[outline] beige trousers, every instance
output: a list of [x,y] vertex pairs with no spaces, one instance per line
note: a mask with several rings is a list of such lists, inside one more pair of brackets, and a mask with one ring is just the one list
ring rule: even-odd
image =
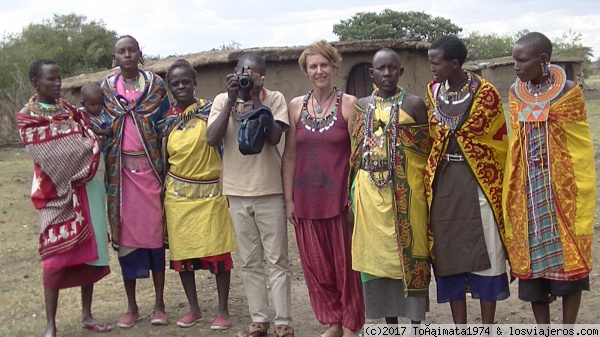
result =
[[[264,281],[268,279],[275,312],[274,322],[276,325],[283,324],[289,325],[291,321],[291,281],[288,257],[288,241],[284,199],[282,194],[253,197],[228,196],[229,204],[229,210],[236,233],[242,265],[241,272],[250,313],[253,322],[269,322],[269,306],[267,285]],[[263,256],[266,261],[266,271],[263,263]]]

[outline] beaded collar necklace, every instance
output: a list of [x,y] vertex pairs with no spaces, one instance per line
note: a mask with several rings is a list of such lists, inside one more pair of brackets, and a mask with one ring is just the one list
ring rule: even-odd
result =
[[463,92],[461,99],[456,101],[444,100],[441,93],[447,82],[439,85],[434,94],[434,105],[433,114],[439,126],[445,125],[449,130],[455,131],[459,128],[460,124],[468,109],[465,110],[462,114],[454,116],[447,115],[443,113],[440,104],[440,100],[447,104],[457,105],[466,101],[470,98],[472,93],[475,93],[477,86],[477,79],[469,72],[465,72],[467,75],[467,83],[458,91]]
[[37,94],[32,96],[26,105],[27,108],[35,115],[39,117],[46,118],[51,120],[53,116],[60,112],[65,112],[63,102],[64,102],[62,98],[58,98],[55,103],[55,104],[50,107],[44,107],[38,102],[37,98]]
[[538,84],[534,84],[531,82],[527,82],[526,87],[528,92],[536,97],[544,93],[550,89],[554,84],[555,83],[555,79],[553,76],[549,76],[547,80],[542,83]]
[[[381,98],[377,97],[378,89],[374,90],[371,96],[365,115],[363,154],[363,159],[366,163],[366,168],[369,174],[369,177],[372,183],[379,188],[386,186],[391,182],[393,175],[396,156],[399,114],[399,110],[402,104],[405,93],[404,88],[398,87],[398,93],[390,98]],[[381,136],[375,136],[374,131],[374,122],[376,106],[378,100],[392,102],[390,116],[382,131]],[[390,155],[387,159],[388,168],[386,176],[381,178],[376,178],[374,173],[376,169],[381,167],[385,164],[386,158],[378,155],[377,148],[382,149],[385,143],[386,137],[390,139],[390,145],[385,151],[389,151]]]
[[467,79],[466,83],[457,91],[450,91],[450,86],[448,80],[445,80],[440,86],[438,94],[439,100],[442,100],[445,104],[449,104],[456,105],[462,103],[468,99],[473,91],[474,84],[473,77],[469,71],[465,72]]
[[336,93],[335,104],[331,111],[328,115],[321,118],[314,116],[310,115],[307,108],[307,103],[309,99],[313,94],[314,89],[308,92],[304,97],[301,112],[301,121],[304,125],[306,129],[312,132],[318,131],[322,133],[323,132],[328,130],[334,124],[337,119],[337,113],[338,107],[340,102],[341,92],[338,88],[334,86],[334,92]]
[[173,103],[171,108],[172,114],[176,116],[176,123],[180,123],[179,125],[179,129],[183,130],[187,128],[192,128],[196,125],[188,125],[188,121],[192,119],[197,116],[204,120],[208,120],[208,116],[200,112],[206,104],[204,100],[197,99],[196,102],[188,106],[185,110],[177,109],[176,102]]
[[565,87],[567,78],[564,69],[559,66],[553,65],[552,64],[548,66],[549,76],[545,82],[537,85],[530,82],[524,82],[517,78],[515,82],[515,95],[522,101],[531,104],[539,102],[548,102],[553,100],[561,94]]

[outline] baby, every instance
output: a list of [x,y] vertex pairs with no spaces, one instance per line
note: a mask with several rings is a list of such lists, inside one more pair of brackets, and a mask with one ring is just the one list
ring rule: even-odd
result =
[[90,127],[95,134],[100,136],[111,137],[113,133],[106,113],[103,108],[103,90],[97,83],[87,83],[81,89],[81,106],[79,109],[86,113],[90,119]]

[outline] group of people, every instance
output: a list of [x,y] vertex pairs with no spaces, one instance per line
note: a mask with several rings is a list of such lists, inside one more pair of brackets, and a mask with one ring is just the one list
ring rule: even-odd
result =
[[[244,54],[226,80],[226,90],[211,101],[195,97],[196,73],[186,60],[175,61],[164,79],[139,67],[144,62],[138,42],[131,36],[120,36],[114,47],[114,70],[102,83],[82,86],[80,110],[60,98],[61,72],[53,60],[38,60],[31,65],[30,80],[37,92],[17,115],[21,137],[34,161],[32,200],[41,217],[40,254],[42,258],[47,324],[44,336],[56,336],[56,315],[59,289],[82,286],[82,327],[95,332],[110,331],[110,326],[94,319],[91,312],[93,284],[108,274],[107,221],[110,241],[118,256],[128,307],[117,323],[118,328],[131,328],[140,318],[136,297],[136,279],[152,277],[156,294],[151,324],[169,324],[163,299],[167,247],[171,269],[178,271],[190,310],[176,322],[179,327],[191,327],[204,316],[198,302],[194,270],[208,270],[215,275],[219,304],[210,328],[229,329],[228,299],[233,261],[230,253],[238,248],[251,322],[238,333],[239,337],[294,336],[287,229],[293,226],[312,308],[317,320],[328,327],[321,337],[356,337],[367,319],[384,318],[387,324],[398,324],[400,316],[420,325],[428,312],[431,269],[435,275],[438,303],[450,303],[454,324],[467,324],[466,293],[480,300],[482,324],[493,324],[497,302],[510,297],[507,260],[511,275],[519,279],[519,299],[531,303],[536,323],[550,324],[549,303],[557,296],[563,297],[563,324],[575,324],[583,290],[589,290],[595,194],[594,156],[581,89],[550,61],[553,45],[542,33],[529,33],[517,41],[513,50],[517,78],[509,93],[510,112],[505,114],[499,94],[491,83],[462,67],[468,53],[464,43],[452,34],[433,41],[428,52],[433,77],[424,99],[397,85],[404,71],[398,53],[385,47],[374,54],[370,71],[376,87],[370,96],[359,98],[343,92],[333,82],[342,60],[338,51],[323,39],[306,48],[297,62],[313,88],[288,102],[281,93],[263,87],[268,65],[258,53]],[[265,142],[256,154],[242,154],[240,130],[257,111],[263,114],[257,136]],[[277,146],[285,133],[283,155]],[[271,321],[269,291],[275,313]],[[104,181],[97,177],[105,166]]]

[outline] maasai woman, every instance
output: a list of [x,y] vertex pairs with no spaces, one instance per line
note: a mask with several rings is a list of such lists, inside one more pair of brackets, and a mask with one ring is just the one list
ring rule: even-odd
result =
[[59,289],[81,286],[83,327],[91,331],[106,332],[111,330],[110,326],[92,319],[91,307],[94,283],[109,274],[107,246],[107,235],[101,183],[94,178],[100,159],[100,145],[98,139],[89,128],[88,119],[71,105],[60,98],[61,82],[60,70],[53,60],[37,60],[30,65],[30,80],[37,92],[17,115],[19,133],[28,153],[32,156],[34,163],[34,173],[31,197],[35,208],[39,211],[41,229],[39,250],[43,263],[43,281],[47,323],[44,336],[56,336],[56,317]]
[[348,193],[347,185],[349,169],[351,119],[356,98],[341,92],[333,83],[333,77],[341,62],[338,51],[322,39],[314,43],[304,50],[299,59],[300,68],[308,76],[313,89],[305,95],[294,98],[289,104],[290,130],[287,134],[282,164],[283,179],[287,218],[295,227],[300,257],[314,313],[320,323],[330,325],[323,337],[348,336],[357,336],[365,321],[361,287],[358,274],[352,270],[350,245],[353,225],[348,221],[347,207]]
[[455,324],[467,324],[465,289],[469,289],[473,298],[480,300],[482,324],[494,324],[496,301],[508,298],[509,294],[506,260],[502,240],[504,230],[501,206],[502,180],[507,147],[506,126],[499,94],[492,85],[475,74],[461,69],[468,53],[465,44],[455,35],[447,35],[432,42],[428,54],[434,79],[428,86],[426,103],[428,108],[430,131],[433,141],[425,176],[425,185],[430,212],[430,226],[432,233],[432,258],[436,280],[438,303],[449,302]]
[[549,63],[552,51],[551,41],[541,33],[532,32],[519,39],[513,49],[514,67],[518,78],[509,91],[510,113],[509,159],[503,189],[503,205],[506,222],[506,241],[512,274],[519,279],[519,299],[531,303],[536,322],[540,324],[550,324],[549,304],[555,296],[562,296],[563,324],[575,324],[583,290],[589,290],[589,277],[592,267],[592,244],[596,196],[596,180],[593,150],[582,91],[573,81],[567,80],[564,69]]
[[117,326],[124,328],[132,327],[139,318],[139,314],[135,296],[136,278],[149,278],[149,270],[152,271],[155,293],[154,311],[151,316],[151,323],[157,325],[168,325],[163,301],[165,258],[165,251],[163,247],[163,223],[161,195],[164,165],[155,128],[156,123],[165,117],[168,111],[169,105],[165,83],[159,76],[149,71],[139,70],[138,64],[143,64],[143,57],[137,41],[132,36],[122,36],[116,42],[113,55],[114,65],[119,66],[119,70],[109,75],[102,83],[105,109],[112,120],[113,136],[108,144],[106,151],[107,199],[113,246],[118,252],[128,304],[127,312],[117,321]]
[[176,100],[171,107],[171,116],[166,119],[166,125],[163,150],[168,169],[165,185],[164,203],[168,235],[171,268],[178,272],[191,309],[176,324],[181,327],[190,327],[202,318],[202,312],[199,307],[197,297],[194,270],[201,269],[210,270],[215,276],[219,301],[218,311],[211,325],[211,329],[228,329],[231,325],[228,313],[228,301],[232,264],[231,251],[236,248],[233,226],[228,211],[227,199],[221,193],[220,185],[221,163],[219,149],[209,146],[206,141],[207,120],[213,103],[193,97],[196,84],[196,72],[186,60],[178,60],[168,69],[167,80],[171,93]]
[[386,324],[398,325],[398,316],[409,318],[415,325],[424,319],[429,307],[428,289],[430,280],[430,270],[427,231],[427,207],[423,182],[423,175],[430,148],[425,102],[420,98],[407,93],[397,85],[404,69],[401,65],[399,55],[391,49],[382,49],[374,55],[370,72],[377,88],[371,95],[360,99],[357,108],[352,137],[351,180],[355,182],[353,201],[355,215],[352,248],[353,269],[361,272],[367,320],[385,317]]

